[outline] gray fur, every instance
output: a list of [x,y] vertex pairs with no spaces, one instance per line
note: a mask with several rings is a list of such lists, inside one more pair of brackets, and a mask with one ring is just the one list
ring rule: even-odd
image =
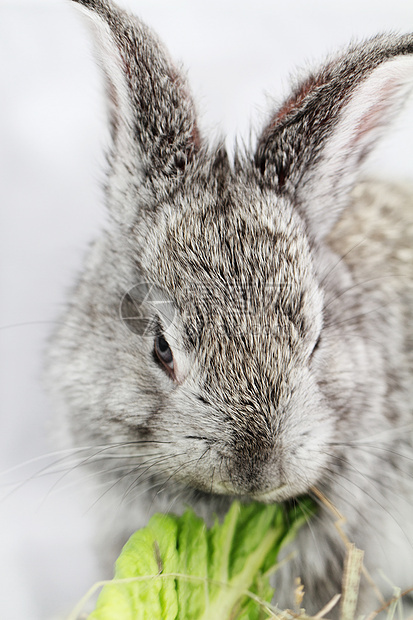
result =
[[[346,517],[348,537],[366,551],[365,564],[388,596],[392,591],[378,573],[381,567],[391,581],[402,588],[413,584],[413,547],[411,455],[412,427],[413,190],[376,181],[356,184],[360,164],[384,128],[401,107],[413,82],[413,36],[380,36],[347,49],[306,80],[272,116],[251,156],[238,153],[231,165],[221,145],[208,147],[200,136],[188,88],[149,28],[105,0],[77,0],[92,17],[108,89],[113,143],[109,161],[106,201],[112,220],[93,246],[62,323],[53,339],[49,357],[49,383],[63,414],[62,423],[73,445],[97,446],[88,464],[100,469],[104,481],[114,483],[115,500],[101,500],[102,554],[110,564],[124,540],[156,510],[181,510],[188,501],[206,518],[225,510],[233,496],[270,502],[290,501],[318,487]],[[340,589],[344,548],[328,511],[323,509],[296,539],[297,556],[276,575],[276,602],[291,607],[295,576],[300,575],[306,588],[305,606],[315,613]],[[175,378],[154,357],[154,338],[160,329],[173,349]],[[371,587],[363,582],[361,608],[374,606]],[[104,455],[117,457],[115,469],[101,463]],[[150,282],[151,300],[136,284]]]

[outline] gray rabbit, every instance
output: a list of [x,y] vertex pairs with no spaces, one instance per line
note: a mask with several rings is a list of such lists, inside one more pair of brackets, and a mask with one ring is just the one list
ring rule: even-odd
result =
[[[413,84],[413,35],[381,35],[348,48],[299,82],[285,102],[274,111],[250,154],[239,149],[231,162],[222,144],[208,145],[199,131],[191,95],[185,81],[154,34],[144,24],[106,0],[76,0],[91,17],[107,87],[111,137],[106,193],[109,223],[92,247],[61,324],[53,337],[48,364],[49,384],[62,414],[62,425],[73,446],[89,446],[83,463],[97,473],[111,493],[102,493],[99,512],[102,560],[110,566],[128,536],[158,510],[181,511],[187,503],[208,520],[227,509],[232,499],[293,503],[319,489],[346,519],[346,536],[365,552],[365,565],[385,597],[392,595],[391,583],[402,588],[413,586],[412,451],[413,355],[413,188],[378,181],[359,181],[359,168],[378,138],[404,104]],[[286,553],[297,551],[275,576],[275,602],[282,607],[293,607],[294,578],[300,575],[306,591],[304,605],[309,613],[317,612],[341,587],[345,547],[334,525],[334,517],[323,504]],[[370,584],[363,577],[359,610],[371,610],[380,605]]]

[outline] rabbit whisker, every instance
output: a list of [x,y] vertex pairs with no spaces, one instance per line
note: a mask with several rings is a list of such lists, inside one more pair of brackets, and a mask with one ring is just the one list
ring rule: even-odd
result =
[[[133,480],[125,491],[123,495],[122,502],[130,492],[132,488],[134,488],[144,475],[145,476],[155,465],[158,469],[157,474],[158,477],[161,470],[159,467],[161,465],[172,458],[176,458],[185,454],[184,451],[180,453],[176,453],[158,458],[147,467]],[[138,472],[140,468],[135,468],[129,472],[128,471],[128,476]]]
[[129,476],[135,474],[139,471],[141,466],[145,468],[135,480],[135,483],[142,478],[142,476],[146,475],[151,468],[163,462],[172,458],[176,458],[177,454],[172,454],[170,455],[161,457],[154,461],[150,465],[146,467],[147,460],[139,467],[136,467],[131,470],[126,471],[122,476],[118,476],[114,482],[108,487],[104,493],[100,495],[97,499],[89,508],[87,512],[93,508],[96,504],[102,500],[104,496],[108,494],[114,488],[119,485]]
[[[372,501],[385,513],[394,521],[410,546],[413,546],[413,541],[409,539],[402,525],[394,513],[389,510],[388,506],[383,504],[379,499],[365,488],[365,485],[361,486],[354,480],[351,477],[345,476],[341,470],[330,470],[330,478],[333,483],[340,486],[348,493],[351,491],[345,486],[339,484],[338,479],[340,478],[356,488]],[[383,493],[379,486],[382,486],[382,481],[379,482],[372,477],[365,474],[352,467],[352,470],[359,474],[362,478],[370,483],[373,483],[373,488],[384,500],[388,499]],[[361,518],[365,521],[369,528],[373,527],[377,532],[379,538],[382,534],[375,524],[372,524],[363,513],[356,509]]]

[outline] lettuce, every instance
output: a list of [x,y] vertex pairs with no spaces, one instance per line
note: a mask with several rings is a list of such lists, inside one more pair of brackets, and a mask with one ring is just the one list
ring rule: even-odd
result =
[[157,514],[152,517],[147,526],[133,534],[124,547],[116,563],[114,579],[103,586],[95,608],[87,620],[205,620],[213,618],[247,620],[257,620],[268,617],[264,604],[271,601],[274,591],[269,582],[268,573],[276,564],[278,554],[282,545],[293,538],[297,530],[314,510],[306,500],[290,511],[280,506],[255,504],[243,505],[235,500],[221,525],[217,519],[210,529],[190,509],[179,517],[167,514]]

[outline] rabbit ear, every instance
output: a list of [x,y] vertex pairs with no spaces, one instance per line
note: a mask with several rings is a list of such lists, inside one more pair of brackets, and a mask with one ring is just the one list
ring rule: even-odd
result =
[[413,84],[413,35],[398,36],[378,36],[363,44],[351,47],[344,55],[329,62],[316,74],[312,75],[296,89],[275,114],[264,130],[258,142],[255,158],[255,163],[261,172],[265,183],[276,189],[279,193],[288,195],[301,211],[315,236],[326,235],[337,219],[349,199],[349,193],[356,180],[359,166],[385,128],[402,106]]
[[184,80],[175,69],[157,38],[145,25],[107,0],[75,0],[91,18],[96,33],[99,57],[105,73],[110,104],[111,126],[113,142],[112,167],[116,167],[117,160],[137,178],[142,180],[150,178],[173,174],[190,160],[200,145],[193,104]]

